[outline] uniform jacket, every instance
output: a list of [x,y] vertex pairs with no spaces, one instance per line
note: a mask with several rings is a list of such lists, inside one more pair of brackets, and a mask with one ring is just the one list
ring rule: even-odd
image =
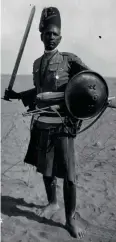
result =
[[81,60],[80,58],[73,54],[72,53],[62,52],[57,51],[53,57],[49,60],[44,72],[45,73],[41,73],[42,67],[42,61],[44,57],[44,55],[34,61],[33,68],[33,81],[35,88],[32,89],[21,93],[22,99],[24,106],[29,106],[30,109],[32,109],[36,106],[34,106],[36,95],[41,92],[52,91],[64,91],[66,85],[73,76],[81,71],[89,69]]
[[70,53],[62,52],[57,51],[53,56],[48,62],[47,66],[45,68],[44,73],[41,73],[42,68],[42,61],[44,57],[44,55],[34,61],[33,68],[33,76],[34,86],[36,87],[37,91],[37,93],[41,92],[54,91],[64,91],[66,85],[73,76],[78,73],[84,70],[87,70],[88,68],[81,60],[80,58],[75,55]]

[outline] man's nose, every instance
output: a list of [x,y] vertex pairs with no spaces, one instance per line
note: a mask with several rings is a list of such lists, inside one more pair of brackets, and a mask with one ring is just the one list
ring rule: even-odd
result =
[[51,32],[50,39],[54,39],[54,34],[52,33]]

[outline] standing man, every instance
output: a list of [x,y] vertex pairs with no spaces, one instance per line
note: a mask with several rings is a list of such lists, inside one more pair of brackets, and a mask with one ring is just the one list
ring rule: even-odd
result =
[[[57,124],[57,131],[65,135],[55,137],[54,134],[56,131],[54,127],[50,128],[48,123],[47,129],[39,124],[39,116],[35,115],[37,116],[33,116],[33,120],[31,128],[31,134],[30,141],[25,159],[25,163],[31,164],[37,167],[37,171],[43,174],[43,179],[48,200],[48,204],[45,208],[41,210],[40,215],[45,217],[51,214],[59,209],[57,201],[56,190],[56,185],[57,181],[55,177],[64,178],[63,187],[64,200],[66,223],[66,228],[70,233],[73,237],[80,238],[84,237],[84,231],[76,226],[76,221],[75,223],[74,217],[76,206],[75,163],[74,139],[65,129],[62,123]],[[13,91],[7,91],[7,95],[11,98],[17,98],[22,100],[25,106],[34,107],[35,103],[36,95],[43,92],[59,92],[65,91],[65,88],[70,79],[76,74],[84,70],[88,69],[76,55],[70,53],[62,52],[64,53],[59,52],[57,48],[62,38],[61,35],[61,21],[60,14],[58,9],[54,7],[50,7],[43,9],[40,21],[39,28],[41,40],[44,45],[44,53],[41,57],[34,61],[33,70],[33,79],[35,88],[31,91],[21,92],[23,93],[17,93]],[[72,132],[75,133],[76,138],[76,131],[77,123],[73,120],[72,124],[69,125]],[[53,143],[52,144],[52,148],[48,150],[49,144]],[[39,107],[41,106],[39,103]]]

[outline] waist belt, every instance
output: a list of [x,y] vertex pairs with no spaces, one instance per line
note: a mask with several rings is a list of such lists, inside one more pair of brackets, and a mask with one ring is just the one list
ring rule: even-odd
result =
[[49,136],[64,137],[76,137],[76,134],[79,129],[80,131],[81,124],[82,126],[82,121],[80,120],[78,120],[78,122],[74,124],[68,125],[68,122],[66,122],[65,117],[54,117],[38,116],[40,117],[35,116],[34,119],[34,126],[36,126],[36,128],[42,131],[42,130],[44,131],[45,130],[49,132]]
[[55,128],[62,124],[62,120],[64,121],[64,119],[63,117],[61,121],[61,118],[59,117],[53,117],[41,116],[39,117],[34,117],[34,123],[36,123],[37,128],[40,129],[50,129]]

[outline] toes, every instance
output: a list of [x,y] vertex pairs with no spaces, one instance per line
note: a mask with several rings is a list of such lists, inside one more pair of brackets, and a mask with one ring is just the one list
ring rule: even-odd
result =
[[79,239],[81,239],[85,236],[84,235],[83,233],[79,233],[78,235]]
[[39,215],[40,211],[41,210],[36,210],[36,214]]
[[44,215],[42,211],[38,214],[40,217],[44,217],[42,216]]
[[78,238],[81,239],[84,237],[86,232],[84,231],[80,231],[82,232],[78,232]]
[[42,217],[46,217],[49,213],[48,209],[47,211],[46,209],[46,207],[44,210],[40,211],[40,212],[39,216]]
[[76,238],[81,239],[85,236],[86,232],[86,231],[77,227],[73,225],[74,226],[66,224],[66,228],[72,236],[72,237]]
[[42,216],[43,212],[42,210],[37,210],[36,213],[38,216]]

